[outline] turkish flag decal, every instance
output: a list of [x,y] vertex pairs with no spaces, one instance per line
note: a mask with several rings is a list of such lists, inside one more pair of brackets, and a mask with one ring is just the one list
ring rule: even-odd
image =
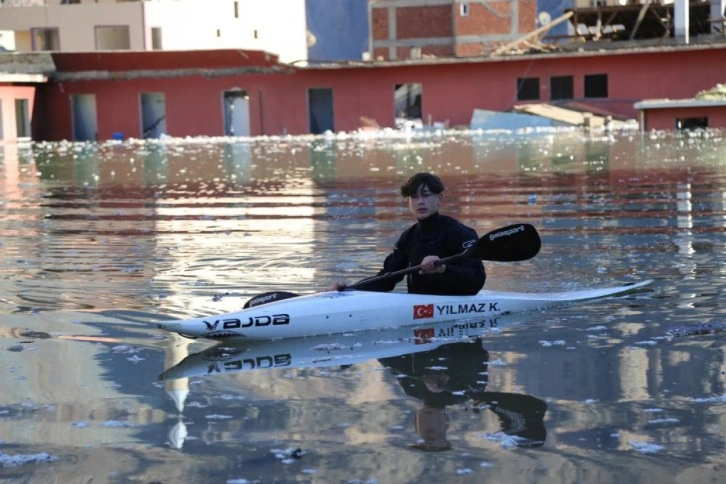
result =
[[413,308],[413,319],[417,319],[434,318],[434,307],[433,303],[428,305],[415,305]]
[[423,328],[419,329],[414,329],[414,344],[418,345],[419,344],[423,344],[430,343],[433,339],[435,337],[435,333],[433,328]]

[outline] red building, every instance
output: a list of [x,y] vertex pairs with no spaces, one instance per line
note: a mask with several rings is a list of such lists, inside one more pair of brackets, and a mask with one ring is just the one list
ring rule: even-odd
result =
[[678,99],[680,100],[647,100],[636,103],[635,107],[640,110],[640,127],[642,131],[705,128],[713,127],[722,128],[726,127],[726,99],[718,100]]
[[[356,130],[363,125],[395,126],[397,117],[422,119],[426,124],[436,122],[469,126],[474,108],[505,112],[522,103],[552,103],[635,120],[639,114],[634,104],[644,99],[686,99],[726,79],[726,44],[705,44],[699,45],[491,57],[344,63],[299,68],[278,64],[275,57],[258,51],[237,51],[52,53],[56,72],[47,72],[48,82],[0,82],[4,139],[12,139],[19,118],[14,109],[24,105],[34,140],[102,140],[114,138],[174,136],[274,135]],[[710,117],[710,127],[726,126],[719,118]],[[662,128],[673,129],[675,124],[669,121]]]
[[[689,98],[726,78],[726,44],[606,51],[526,55],[519,56],[392,62],[368,62],[301,68],[280,65],[264,53],[235,51],[53,54],[57,71],[52,81],[38,89],[46,123],[34,118],[34,132],[40,139],[81,139],[79,117],[85,116],[93,126],[93,111],[97,113],[97,138],[157,136],[161,131],[172,136],[218,136],[226,134],[272,135],[354,130],[360,127],[362,117],[390,127],[403,109],[404,116],[457,125],[469,125],[474,108],[503,111],[525,102],[552,102],[583,107],[619,117],[638,118],[634,102],[655,98]],[[402,91],[417,93],[417,99],[399,99]]]

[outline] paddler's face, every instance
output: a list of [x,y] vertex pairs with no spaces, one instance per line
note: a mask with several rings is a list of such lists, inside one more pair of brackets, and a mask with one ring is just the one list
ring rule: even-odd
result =
[[408,197],[409,207],[410,211],[418,220],[422,220],[438,212],[441,200],[441,194],[433,194],[426,185],[422,185],[418,189],[415,195]]

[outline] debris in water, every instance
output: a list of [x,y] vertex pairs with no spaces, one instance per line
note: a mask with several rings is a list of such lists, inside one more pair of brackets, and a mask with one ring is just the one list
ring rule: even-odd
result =
[[692,398],[692,402],[697,403],[726,403],[726,394],[723,394],[725,395],[710,397],[702,398]]
[[665,448],[663,446],[646,442],[628,442],[637,452],[648,454],[656,453],[661,451]]
[[57,458],[45,452],[34,454],[25,454],[11,455],[0,452],[0,468],[9,467],[16,467],[27,463],[42,462],[51,462],[56,460]]
[[666,330],[666,334],[671,337],[679,337],[714,334],[726,331],[726,323],[722,322],[707,322],[709,323],[691,324],[683,325]]

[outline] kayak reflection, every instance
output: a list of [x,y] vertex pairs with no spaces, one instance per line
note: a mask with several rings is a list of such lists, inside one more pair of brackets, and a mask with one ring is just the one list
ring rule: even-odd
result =
[[414,447],[422,450],[437,451],[450,449],[451,445],[446,436],[449,425],[449,417],[446,411],[447,406],[470,402],[475,413],[490,411],[498,417],[502,434],[511,438],[517,447],[539,447],[544,444],[546,437],[544,418],[547,406],[544,401],[528,395],[487,391],[489,355],[480,338],[476,337],[471,340],[445,344],[428,351],[381,359],[380,363],[392,371],[406,394],[421,400],[422,405],[415,414],[414,423],[419,439]]
[[[421,401],[421,406],[415,414],[414,425],[419,438],[413,447],[428,451],[444,450],[452,448],[446,437],[449,422],[446,406],[466,404],[476,414],[494,414],[499,420],[501,432],[513,445],[521,447],[540,447],[546,439],[544,421],[547,405],[541,400],[528,395],[487,391],[489,354],[483,346],[481,336],[522,321],[511,316],[470,322],[432,324],[386,330],[270,341],[252,341],[228,339],[197,353],[191,354],[162,373],[158,378],[170,384],[184,378],[261,370],[321,367],[347,367],[374,359],[394,374],[405,393]],[[184,402],[176,406],[181,411]]]
[[442,345],[473,336],[499,331],[504,324],[510,325],[518,321],[511,316],[464,322],[452,322],[403,327],[385,330],[369,331],[277,340],[248,341],[243,338],[229,337],[216,345],[191,355],[159,375],[159,380],[172,380],[182,378],[256,370],[273,369],[346,366],[371,360],[427,351]]

